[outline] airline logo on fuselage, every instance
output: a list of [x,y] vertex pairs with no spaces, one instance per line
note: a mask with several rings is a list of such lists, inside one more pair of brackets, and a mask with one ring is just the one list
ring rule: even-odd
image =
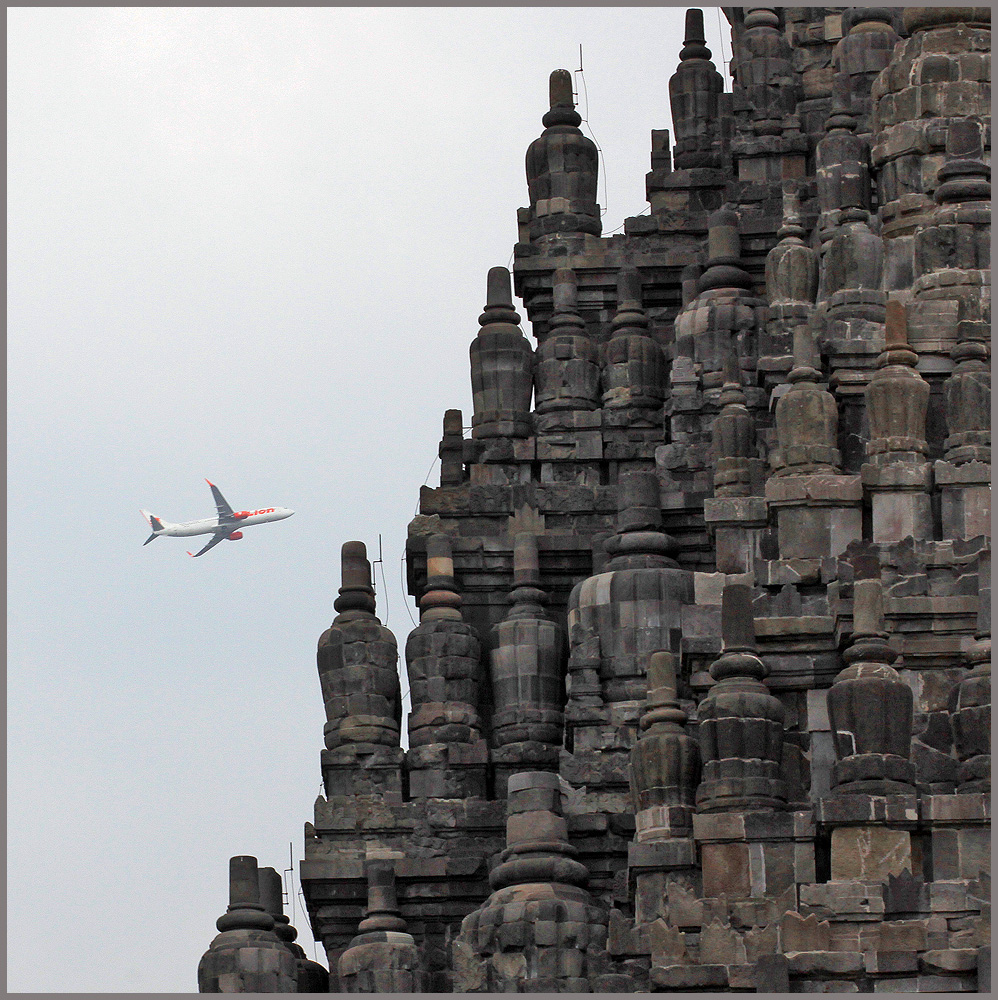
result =
[[233,514],[233,517],[237,519],[243,519],[248,517],[266,514],[275,512],[276,508],[269,508],[265,509],[260,509],[252,511],[240,511]]

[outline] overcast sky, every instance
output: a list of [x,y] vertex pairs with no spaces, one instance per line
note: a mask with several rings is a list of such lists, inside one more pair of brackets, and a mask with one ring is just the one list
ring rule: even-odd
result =
[[[435,459],[445,408],[472,409],[468,357],[491,265],[510,265],[518,207],[527,204],[524,151],[541,130],[550,70],[585,68],[581,108],[605,156],[604,233],[644,210],[651,129],[671,127],[667,87],[681,48],[684,8],[14,8],[8,10],[8,608],[8,991],[196,993],[196,968],[227,902],[227,859],[244,853],[280,870],[299,860],[320,782],[323,712],[314,660],[315,641],[334,615],[341,543],[356,538],[385,553],[377,578],[379,613],[404,647],[414,610],[400,583],[406,528]],[[297,514],[191,560],[184,539],[161,539],[148,546],[140,506],[174,522],[214,513],[205,477],[218,484],[234,507],[289,506]],[[714,7],[704,11],[716,65],[731,55]],[[291,916],[310,955],[312,938],[299,905]]]

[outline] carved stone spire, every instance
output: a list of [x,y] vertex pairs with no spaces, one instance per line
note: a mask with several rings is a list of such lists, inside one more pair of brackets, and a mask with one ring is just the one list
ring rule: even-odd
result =
[[[588,663],[593,653],[598,657],[599,699],[603,705],[613,705],[618,726],[626,719],[635,732],[647,692],[647,655],[665,649],[678,655],[681,607],[693,602],[692,575],[679,567],[673,555],[679,550],[675,540],[663,531],[659,480],[654,472],[631,472],[622,476],[619,484],[617,532],[606,540],[604,548],[609,558],[602,570],[574,588],[569,601],[569,627],[573,635],[572,655]],[[643,622],[637,607],[656,609],[650,621]],[[575,675],[573,671],[573,697],[575,693]]]
[[713,423],[712,436],[714,459],[714,493],[716,497],[750,496],[753,492],[753,461],[757,456],[755,420],[746,405],[746,398],[740,383],[736,357],[729,356],[726,365],[727,369],[726,378],[719,399],[721,411]]
[[695,361],[701,365],[703,389],[713,404],[717,404],[717,394],[726,379],[730,357],[737,359],[739,367],[753,367],[758,354],[756,300],[751,294],[753,279],[742,265],[738,215],[733,209],[725,207],[713,212],[709,218],[707,266],[697,283],[697,296],[693,329]]
[[340,957],[338,967],[340,983],[344,993],[417,993],[423,991],[424,978],[420,963],[419,951],[398,906],[395,879],[395,856],[369,856],[364,864],[368,887],[368,902],[365,916],[358,925],[358,933]]
[[832,793],[901,794],[914,792],[915,770],[909,759],[913,719],[913,694],[891,665],[898,655],[887,643],[887,634],[883,629],[883,595],[878,557],[874,555],[854,556],[853,613],[853,639],[843,655],[847,665],[837,676],[826,697],[837,761],[832,768]]
[[556,270],[553,279],[553,310],[547,335],[537,351],[537,366],[535,376],[536,414],[542,415],[559,410],[595,410],[600,404],[600,372],[598,352],[577,309],[577,280],[574,271],[564,268]]
[[480,681],[481,644],[476,630],[463,621],[461,609],[462,599],[454,578],[454,567],[450,541],[446,535],[434,534],[427,538],[427,581],[420,603],[420,624],[410,633],[405,650],[412,709],[408,721],[410,748],[436,743],[472,743],[480,738],[480,723],[477,710]]
[[511,607],[505,619],[492,629],[491,676],[496,709],[493,719],[494,740],[499,747],[529,741],[555,748],[561,746],[562,738],[564,694],[564,642],[561,630],[546,612],[547,594],[541,589],[537,540],[535,535],[524,532],[515,535],[513,559],[513,587],[509,596]]
[[[594,974],[606,959],[608,911],[584,889],[590,875],[570,843],[562,806],[562,781],[556,773],[529,771],[510,776],[507,804],[506,845],[489,877],[494,890],[482,906],[464,918],[454,948],[455,992],[566,992],[589,991],[593,988],[586,977]],[[507,939],[515,933],[517,961],[510,962]]]
[[757,135],[780,135],[783,131],[785,119],[796,111],[798,96],[798,83],[792,68],[790,46],[780,29],[776,7],[747,7],[745,11],[744,30],[741,34],[738,49],[733,55],[736,86],[742,91],[752,130]]
[[697,810],[701,812],[759,809],[786,809],[788,795],[786,783],[779,775],[782,757],[784,709],[780,701],[770,693],[763,680],[770,671],[756,653],[751,587],[740,584],[727,584],[722,593],[722,654],[710,667],[711,675],[716,681],[701,704],[698,736],[703,760],[703,777],[696,794]]
[[641,303],[641,279],[636,268],[626,267],[619,272],[617,286],[617,310],[612,322],[612,334],[604,349],[605,353],[601,382],[603,390],[602,401],[606,419],[614,420],[618,416],[626,422],[637,420],[642,423],[661,424],[661,407],[665,392],[665,360],[661,347],[648,333],[649,321]]
[[686,11],[684,46],[680,53],[680,64],[668,83],[673,124],[675,132],[674,162],[676,170],[720,166],[719,131],[719,110],[720,96],[723,92],[723,79],[711,60],[711,52],[705,43],[703,10],[693,8]]
[[497,437],[526,437],[531,432],[530,407],[533,384],[534,357],[530,344],[519,328],[520,316],[513,307],[510,275],[505,267],[493,267],[488,271],[487,302],[479,321],[481,329],[470,347],[474,414],[472,420],[472,436],[476,438]]
[[198,969],[198,988],[200,993],[297,993],[297,960],[274,932],[275,921],[261,903],[257,858],[250,856],[234,856],[229,861],[229,903],[226,912],[215,922],[219,932],[200,961]]
[[871,436],[866,450],[871,463],[878,465],[901,463],[917,464],[924,462],[928,447],[925,437],[925,424],[930,388],[917,370],[918,355],[908,346],[904,305],[898,301],[890,301],[887,308],[886,345],[878,360],[878,368],[866,389],[866,398]]
[[364,542],[352,541],[344,544],[341,551],[342,585],[333,606],[339,613],[319,639],[317,653],[317,665],[327,719],[324,729],[325,744],[329,751],[349,743],[398,747],[401,712],[401,695],[397,668],[398,652],[395,637],[377,618],[371,571]]
[[776,475],[835,474],[840,472],[841,456],[837,446],[838,411],[834,396],[819,384],[823,377],[820,371],[820,359],[810,330],[804,325],[794,333],[794,366],[788,377],[791,387],[776,403],[775,417],[782,466],[776,471]]
[[909,536],[919,540],[932,536],[932,514],[930,498],[933,471],[927,460],[926,421],[930,388],[916,368],[918,355],[907,346],[905,308],[901,302],[892,299],[887,308],[886,345],[878,361],[878,367],[865,390],[870,438],[866,446],[868,463],[861,468],[862,482],[871,497],[873,540],[877,542],[895,542]]
[[678,704],[675,658],[672,653],[661,651],[650,655],[648,661],[648,693],[640,724],[642,734],[631,750],[631,787],[635,810],[636,838],[638,842],[690,837],[692,833],[692,816],[700,767],[699,745],[685,730],[687,715]]
[[550,235],[601,234],[600,210],[597,201],[598,152],[594,142],[579,130],[582,119],[575,109],[571,73],[563,68],[552,72],[550,78],[550,109],[542,119],[546,130],[527,148],[526,169],[530,201],[529,212],[529,237],[532,242]]
[[766,327],[767,343],[765,349],[760,346],[760,354],[777,357],[792,353],[796,331],[807,326],[814,307],[818,282],[818,255],[805,241],[806,232],[801,223],[799,196],[792,182],[786,182],[783,189],[783,223],[778,233],[779,241],[766,257],[766,289],[769,309]]

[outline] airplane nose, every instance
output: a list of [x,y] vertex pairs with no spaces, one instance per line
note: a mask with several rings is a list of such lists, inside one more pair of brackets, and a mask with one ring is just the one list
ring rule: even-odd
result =
[[289,517],[295,513],[294,510],[289,509],[285,508],[284,511],[284,517]]

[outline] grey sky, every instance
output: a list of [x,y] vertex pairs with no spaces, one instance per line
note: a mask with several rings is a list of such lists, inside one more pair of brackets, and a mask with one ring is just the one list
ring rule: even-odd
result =
[[[471,410],[468,350],[484,300],[487,269],[510,261],[518,207],[528,202],[522,157],[541,127],[551,69],[578,69],[579,43],[585,48],[585,113],[606,160],[605,233],[642,211],[652,128],[670,127],[667,90],[681,48],[683,8],[12,8],[8,24],[9,311],[8,462],[8,991],[196,992],[196,966],[226,905],[227,858],[245,852],[280,870],[302,855],[302,829],[319,791],[323,714],[314,660],[314,643],[333,615],[342,541],[361,539],[376,559],[379,532],[384,542],[384,581],[378,573],[379,613],[403,645],[410,628],[399,577],[406,530],[436,452],[445,408]],[[176,521],[212,514],[207,475],[236,507],[282,504],[298,511],[290,521],[248,529],[243,540],[191,561],[183,539],[148,545],[139,506]],[[707,8],[708,41],[720,66],[718,27],[716,9]],[[299,905],[292,917],[311,955],[311,936]]]

